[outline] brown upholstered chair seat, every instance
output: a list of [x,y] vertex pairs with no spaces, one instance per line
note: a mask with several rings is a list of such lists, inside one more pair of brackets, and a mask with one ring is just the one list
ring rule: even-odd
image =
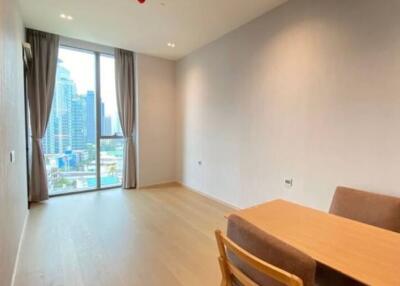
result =
[[[304,286],[315,286],[315,280],[316,263],[312,258],[293,247],[267,233],[264,232],[240,217],[235,215],[231,215],[228,220],[228,227],[227,236],[238,245],[247,251],[256,256],[260,259],[288,272],[293,274],[302,279]],[[239,259],[233,254],[228,252],[228,256],[233,263],[244,273],[254,281],[262,286],[281,286],[284,285],[259,272],[248,265]]]

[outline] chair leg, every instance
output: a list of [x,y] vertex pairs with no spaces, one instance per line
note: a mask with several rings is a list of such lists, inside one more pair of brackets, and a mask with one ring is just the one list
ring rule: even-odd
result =
[[222,277],[221,286],[232,286],[232,283],[230,277],[229,271],[227,271],[226,265],[224,261],[220,256],[219,259],[218,259],[222,275]]
[[221,236],[221,231],[217,230],[215,233],[217,243],[220,256],[219,255],[218,260],[222,276],[221,286],[232,286],[231,275],[229,270],[228,269],[226,261],[227,258],[224,245]]

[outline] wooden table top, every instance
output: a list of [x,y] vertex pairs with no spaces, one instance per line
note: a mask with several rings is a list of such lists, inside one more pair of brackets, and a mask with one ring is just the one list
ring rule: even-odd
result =
[[368,285],[387,286],[400,285],[400,234],[330,214],[282,200],[275,200],[254,207],[238,211],[234,213],[260,228],[300,250],[312,257],[317,261]]

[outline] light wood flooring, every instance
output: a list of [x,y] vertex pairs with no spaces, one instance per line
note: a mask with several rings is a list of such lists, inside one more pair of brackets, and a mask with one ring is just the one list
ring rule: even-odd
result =
[[31,209],[22,246],[15,284],[15,286],[124,286],[211,286],[220,284],[220,275],[217,260],[217,249],[213,233],[216,228],[225,229],[226,225],[224,214],[233,210],[179,186],[170,186],[136,191],[112,190],[53,198],[44,203],[34,205]]

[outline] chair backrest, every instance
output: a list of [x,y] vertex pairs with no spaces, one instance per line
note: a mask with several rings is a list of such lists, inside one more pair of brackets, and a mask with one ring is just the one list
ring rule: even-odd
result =
[[223,235],[220,231],[216,232],[220,255],[219,259],[224,281],[226,286],[236,285],[251,286],[313,286],[315,277],[316,262],[310,257],[296,249],[274,237],[264,232],[240,217],[232,214],[228,219],[228,229],[227,236]]
[[390,196],[367,192],[339,186],[336,190],[330,208],[330,213],[368,224],[396,232],[400,232],[400,198]]

